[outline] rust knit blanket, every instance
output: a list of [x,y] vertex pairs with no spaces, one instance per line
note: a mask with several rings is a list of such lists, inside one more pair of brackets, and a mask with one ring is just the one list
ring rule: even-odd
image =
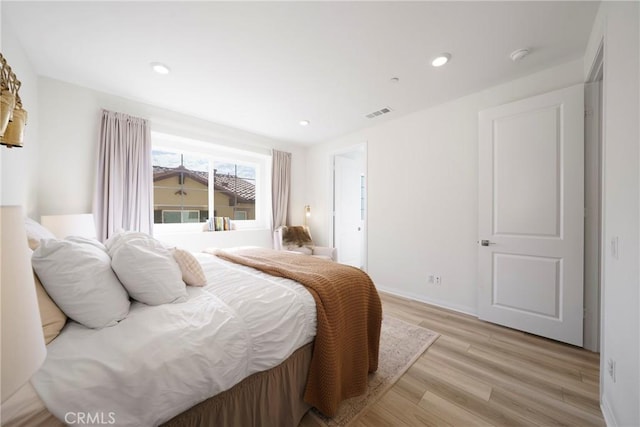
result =
[[356,268],[309,256],[268,249],[256,249],[252,248],[231,251],[216,251],[215,255],[229,261],[251,267],[275,276],[290,278],[304,285],[314,297],[317,308],[317,331],[304,399],[327,416],[334,416],[342,400],[362,394],[366,391],[369,373],[377,370],[382,308],[380,298],[372,281],[367,274]]

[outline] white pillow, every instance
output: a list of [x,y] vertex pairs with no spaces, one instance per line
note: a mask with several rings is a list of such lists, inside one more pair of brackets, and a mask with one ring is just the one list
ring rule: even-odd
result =
[[81,244],[86,244],[94,246],[99,249],[106,253],[107,253],[107,249],[104,244],[96,239],[82,236],[69,236],[65,238],[65,240]]
[[112,326],[126,317],[129,311],[130,301],[127,293],[112,270],[109,255],[97,246],[91,243],[66,240],[48,239],[42,240],[39,247],[32,256],[33,267],[49,295],[68,317],[90,328],[100,328]]
[[106,249],[110,256],[113,256],[113,253],[122,245],[126,244],[130,240],[135,239],[139,239],[156,240],[148,234],[140,232],[130,231],[125,231],[120,229],[107,239],[104,244]]
[[28,242],[29,247],[33,250],[37,249],[42,239],[51,239],[56,238],[54,234],[40,224],[29,217],[25,217],[25,228],[27,236]]
[[181,271],[171,252],[158,241],[147,235],[134,235],[126,236],[126,232],[118,242],[107,245],[112,259],[110,264],[123,285],[127,290],[130,296],[138,301],[150,305],[156,305],[183,302],[187,295],[186,286],[182,279]]

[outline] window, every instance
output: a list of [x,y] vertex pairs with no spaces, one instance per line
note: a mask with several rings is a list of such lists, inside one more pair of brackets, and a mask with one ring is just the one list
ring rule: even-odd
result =
[[196,222],[200,222],[200,211],[181,210],[161,210],[161,223],[179,223]]
[[228,217],[235,220],[255,220],[256,178],[256,168],[251,166],[219,161],[214,161],[214,206],[216,214],[214,216]]
[[206,222],[210,217],[228,217],[234,222],[235,228],[260,227],[266,226],[266,183],[268,156],[254,153],[228,149],[210,144],[160,134],[152,133],[153,148],[152,153],[154,192],[154,224],[178,224]]
[[154,191],[154,223],[174,223],[201,222],[208,220],[209,204],[209,183],[208,179],[209,159],[195,154],[174,152],[165,150],[154,150],[152,152]]

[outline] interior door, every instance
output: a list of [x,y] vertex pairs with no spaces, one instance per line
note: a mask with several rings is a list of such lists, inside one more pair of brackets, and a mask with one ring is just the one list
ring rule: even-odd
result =
[[584,129],[583,84],[482,111],[479,115],[479,240],[478,244],[479,280],[478,306],[479,318],[538,335],[580,346],[583,341],[583,313]]
[[334,221],[335,245],[340,263],[351,265],[358,268],[363,268],[362,254],[363,224],[361,214],[361,171],[360,160],[341,155],[335,155],[334,160],[334,189],[335,217]]

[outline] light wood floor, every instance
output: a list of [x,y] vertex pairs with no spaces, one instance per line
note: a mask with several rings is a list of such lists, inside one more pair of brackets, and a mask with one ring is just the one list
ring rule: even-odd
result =
[[[382,398],[368,409],[355,425],[360,426],[463,426],[480,425],[511,426],[522,425],[545,426],[569,425],[576,426],[605,426],[599,406],[599,355],[585,350],[478,320],[474,317],[381,293],[385,314],[431,329],[442,335]],[[307,414],[299,426],[310,427],[318,424]]]

